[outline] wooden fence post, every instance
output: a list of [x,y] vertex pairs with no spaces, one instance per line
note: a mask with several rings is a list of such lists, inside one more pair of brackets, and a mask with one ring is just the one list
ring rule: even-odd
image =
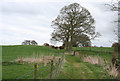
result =
[[52,75],[53,67],[53,60],[51,60],[51,64],[50,75],[50,79],[52,79]]
[[34,81],[36,80],[36,77],[37,73],[36,75],[37,71],[37,63],[35,63],[34,66]]
[[63,58],[59,58],[58,70],[59,73],[60,67],[61,59]]
[[59,66],[60,64],[61,58],[59,58]]
[[76,56],[76,51],[74,49],[73,54],[73,56]]
[[60,62],[63,62],[64,58],[64,53],[62,56],[62,61]]
[[43,64],[44,62],[44,55],[43,57]]
[[60,57],[58,60],[57,67],[55,73],[55,78],[56,78],[59,66],[60,62]]

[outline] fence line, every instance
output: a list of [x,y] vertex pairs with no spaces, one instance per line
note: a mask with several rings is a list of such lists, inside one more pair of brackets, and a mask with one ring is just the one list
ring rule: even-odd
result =
[[[35,71],[35,70],[44,68],[46,66],[42,66],[42,67],[37,68],[27,73],[26,73],[23,75],[15,79],[20,79],[25,76]],[[14,81],[15,81],[15,80],[14,79]]]
[[[48,68],[36,75],[36,77],[49,70],[50,68],[49,66]],[[34,79],[34,78],[35,77],[31,78]]]
[[114,52],[112,51],[105,51],[107,50],[103,51],[99,50],[101,51],[95,50],[87,50],[83,49],[85,50],[81,49],[83,50],[74,50],[77,51],[88,51],[100,53],[107,53],[112,54]]
[[[48,70],[52,71],[48,74],[50,74],[49,77],[51,80],[54,76],[55,79],[59,73],[64,62],[65,56],[63,55],[65,54],[61,55],[61,57],[60,57],[58,62],[54,62],[54,58],[52,59],[51,63],[47,64],[47,67],[49,68],[47,68],[39,73],[37,73],[38,70],[46,67],[44,66],[37,68],[35,68],[29,72],[24,74],[25,75],[23,75],[19,77],[12,81],[16,81],[23,78],[24,77],[25,77],[29,74],[33,73],[35,71],[37,71],[33,74],[35,75],[31,78],[33,79],[37,79],[36,78],[41,75],[47,71],[50,71]],[[51,65],[52,66],[50,66],[50,65]],[[37,66],[36,65],[36,67],[37,67]],[[53,70],[51,70],[51,69],[52,69]],[[54,74],[54,75],[53,76],[53,74]],[[52,61],[53,61],[53,62],[52,62]],[[48,67],[48,66],[49,66],[49,67]]]

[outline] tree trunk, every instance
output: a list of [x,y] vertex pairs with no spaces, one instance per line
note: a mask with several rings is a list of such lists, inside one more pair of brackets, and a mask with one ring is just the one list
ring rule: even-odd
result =
[[[118,62],[120,62],[120,28],[119,25],[120,27],[120,22],[118,22],[118,44],[119,42],[118,49]],[[118,79],[120,79],[120,63],[119,64],[119,68]],[[118,7],[118,12],[120,12],[120,8],[119,9]],[[119,2],[118,6],[120,7],[120,2]],[[119,21],[119,17],[120,15],[118,15],[118,19]]]
[[69,42],[67,40],[67,44],[66,49],[68,52],[69,48]]
[[72,51],[73,43],[73,32],[74,28],[72,24],[72,21],[71,23],[71,30],[70,34],[71,34],[70,47],[69,46],[70,49],[68,50]]
[[69,48],[69,42],[67,38],[66,39],[65,44],[65,48],[68,52]]

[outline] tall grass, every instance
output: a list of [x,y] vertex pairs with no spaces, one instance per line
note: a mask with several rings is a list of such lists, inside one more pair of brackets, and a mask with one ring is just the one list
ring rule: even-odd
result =
[[[34,69],[34,63],[28,63],[26,62],[18,63],[12,62],[18,59],[21,59],[22,61],[25,60],[23,61],[28,61],[30,62],[32,58],[33,59],[34,57],[34,61],[32,62],[39,61],[41,60],[37,58],[42,58],[44,56],[57,56],[61,55],[61,53],[65,50],[58,50],[51,48],[42,46],[26,45],[16,45],[18,46],[14,45],[16,46],[2,46],[2,63],[3,61],[2,70],[2,78],[5,79],[14,79],[21,76],[22,75]],[[40,62],[39,66],[43,66],[45,64],[41,63]],[[22,64],[23,63],[25,64]]]
[[102,66],[106,64],[106,63],[107,62],[100,57],[96,56],[92,57],[94,56],[84,56],[83,58],[83,62],[88,62],[92,64],[96,64]]
[[27,56],[29,57],[19,57],[13,61],[11,62],[17,62],[22,64],[27,63],[44,63],[44,66],[48,66],[46,65],[51,62],[52,59],[54,62],[58,62],[60,57],[61,56],[53,56],[55,55],[51,56],[43,56],[45,55],[37,56],[37,57],[33,55],[32,57]]
[[119,71],[118,73],[118,68],[115,67],[115,65],[111,65],[110,70],[111,71],[108,71],[110,76],[112,76],[116,78],[117,78]]

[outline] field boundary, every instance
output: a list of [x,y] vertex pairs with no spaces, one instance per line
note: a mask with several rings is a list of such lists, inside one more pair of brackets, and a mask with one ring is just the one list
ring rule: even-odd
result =
[[[15,79],[13,81],[17,81],[17,80],[23,79],[23,77],[27,77],[28,74],[33,74],[33,76],[32,79],[36,80],[37,79],[37,77],[39,77],[44,74],[45,72],[47,72],[48,70],[49,73],[48,76],[46,77],[47,79],[56,79],[60,72],[61,69],[64,63],[64,60],[65,60],[65,55],[63,54],[61,55],[61,57],[59,58],[59,61],[57,62],[54,61],[54,59],[51,60],[51,62],[47,66],[49,66],[49,67],[46,67],[46,66],[37,67],[38,64],[36,63],[34,64],[34,69],[28,72],[28,73],[23,74],[23,75]],[[39,71],[40,69],[45,68],[45,70],[41,71],[41,72],[37,73],[37,71]],[[45,79],[42,77],[40,79]],[[49,71],[50,71],[50,72]],[[31,81],[31,80],[30,80]]]
[[73,50],[76,51],[85,51],[92,52],[101,53],[105,53],[112,54],[114,52],[110,51],[100,51],[96,50],[98,51],[92,50]]

